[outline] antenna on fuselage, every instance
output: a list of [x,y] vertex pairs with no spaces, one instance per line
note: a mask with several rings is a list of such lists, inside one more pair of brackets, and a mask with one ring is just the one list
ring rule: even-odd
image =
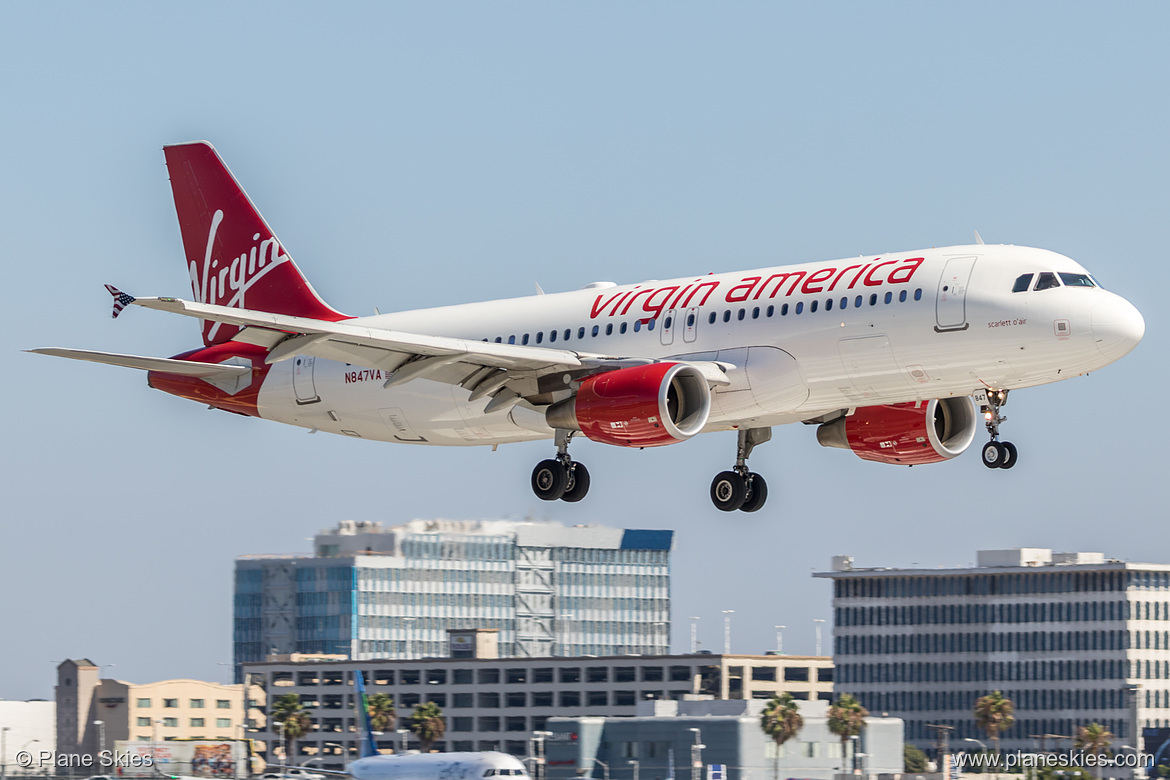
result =
[[973,230],[976,242],[979,245],[984,245],[984,242],[979,233],[978,230]]

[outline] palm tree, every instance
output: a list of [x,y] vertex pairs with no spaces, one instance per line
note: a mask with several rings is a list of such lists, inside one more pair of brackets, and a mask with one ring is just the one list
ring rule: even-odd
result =
[[995,691],[976,700],[974,708],[974,713],[976,725],[985,732],[994,744],[996,757],[1000,755],[999,740],[999,734],[1011,727],[1014,722],[1014,703],[1008,698],[1004,697],[1000,691]]
[[446,728],[446,722],[441,709],[434,702],[426,702],[415,706],[410,719],[410,729],[419,741],[422,752],[429,752],[433,743],[444,736]]
[[839,736],[842,747],[842,771],[845,771],[846,746],[851,738],[859,735],[865,725],[865,719],[870,713],[851,695],[846,693],[841,695],[828,709],[828,727],[831,732]]
[[301,704],[298,694],[289,693],[278,698],[273,705],[271,717],[273,722],[281,724],[281,732],[285,741],[285,753],[284,760],[287,764],[291,760],[290,755],[294,753],[293,747],[296,740],[303,736],[311,730],[312,722],[306,710]]
[[372,730],[380,732],[389,732],[394,730],[397,723],[397,716],[392,696],[382,693],[367,696],[367,707]]
[[[1106,752],[1111,744],[1111,740],[1114,735],[1099,723],[1093,722],[1086,726],[1078,727],[1076,732],[1075,745],[1078,749],[1096,755]],[[1098,780],[1101,778],[1101,764],[1097,760],[1097,774]]]
[[799,713],[796,700],[787,692],[773,696],[761,714],[761,729],[773,740],[777,747],[774,759],[774,777],[779,780],[779,770],[780,748],[784,743],[798,734],[803,725],[803,719]]

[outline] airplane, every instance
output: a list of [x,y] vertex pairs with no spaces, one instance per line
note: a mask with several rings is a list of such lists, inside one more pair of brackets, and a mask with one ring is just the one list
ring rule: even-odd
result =
[[982,243],[963,245],[620,285],[602,280],[571,291],[358,317],[344,314],[322,301],[209,142],[164,146],[193,298],[133,297],[109,285],[115,315],[130,304],[202,320],[203,346],[168,359],[54,347],[33,352],[147,370],[148,386],[222,410],[355,438],[434,446],[491,445],[552,439],[557,452],[535,466],[530,480],[540,499],[579,502],[590,489],[589,471],[568,453],[575,436],[614,446],[643,448],[677,444],[709,431],[738,431],[734,465],[711,481],[710,500],[722,511],[758,511],[767,500],[767,482],[747,465],[753,448],[770,440],[773,425],[814,424],[820,445],[850,450],[867,461],[908,466],[951,460],[971,446],[981,418],[989,437],[980,454],[988,468],[1013,468],[1018,448],[999,437],[1009,392],[1086,374],[1116,361],[1134,349],[1145,333],[1139,311],[1067,256],[1043,249]]
[[[354,672],[356,706],[361,736],[358,747],[359,757],[346,765],[344,771],[314,769],[322,775],[350,777],[356,780],[478,780],[482,778],[506,777],[529,780],[529,775],[522,761],[510,755],[494,751],[471,752],[423,753],[414,750],[388,755],[380,754],[376,746],[362,672]],[[298,767],[269,765],[290,773],[304,771]]]

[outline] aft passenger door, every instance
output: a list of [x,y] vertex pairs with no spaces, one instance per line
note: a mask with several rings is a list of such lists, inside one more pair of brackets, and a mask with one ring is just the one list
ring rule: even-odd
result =
[[303,405],[315,403],[321,400],[315,389],[314,368],[315,357],[311,356],[299,355],[294,358],[293,377],[293,385],[297,405]]

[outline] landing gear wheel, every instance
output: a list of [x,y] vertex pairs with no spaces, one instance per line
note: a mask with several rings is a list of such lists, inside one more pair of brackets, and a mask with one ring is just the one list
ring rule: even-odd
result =
[[727,512],[736,511],[744,505],[748,491],[747,482],[742,475],[734,471],[726,471],[718,474],[714,479],[711,485],[710,493],[712,501],[717,509]]
[[559,499],[564,495],[568,482],[568,472],[559,460],[548,459],[537,464],[532,473],[531,482],[532,488],[536,496],[542,500],[551,501]]
[[1001,467],[1004,462],[1009,456],[1006,449],[1003,444],[995,441],[991,441],[984,445],[982,449],[982,459],[985,466],[992,469]]
[[755,512],[762,508],[767,499],[768,492],[767,483],[761,475],[753,473],[749,475],[749,493],[746,499],[740,508],[744,512]]
[[1003,469],[1009,469],[1015,466],[1017,461],[1017,450],[1014,444],[1010,442],[1001,442],[1000,444],[1004,451],[1005,456],[1000,466]]
[[585,466],[576,461],[568,470],[567,485],[560,500],[572,503],[580,501],[584,498],[590,488],[590,475]]

